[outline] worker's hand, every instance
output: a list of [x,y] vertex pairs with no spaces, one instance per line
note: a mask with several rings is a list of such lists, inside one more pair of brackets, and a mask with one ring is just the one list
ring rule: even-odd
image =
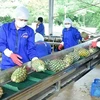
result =
[[84,38],[84,40],[88,40],[89,38],[89,36],[88,36]]
[[26,66],[26,69],[28,73],[31,69],[31,61],[30,61],[28,62],[27,62],[25,66]]
[[33,70],[37,72],[36,68],[35,70],[33,63],[32,65],[32,62],[36,62],[34,61],[38,59],[38,57],[33,57],[35,58],[32,58],[31,62],[32,66],[31,64]]
[[37,23],[36,26],[36,28],[40,25]]
[[22,59],[22,57],[17,54],[12,53],[10,56],[10,57],[14,63],[18,65],[18,66],[22,66],[23,62],[19,59]]
[[92,41],[91,46],[91,47],[96,48],[97,46],[97,41]]
[[32,69],[30,67],[26,66],[27,73],[28,72]]
[[58,47],[58,50],[62,50],[63,49],[63,45],[61,43]]

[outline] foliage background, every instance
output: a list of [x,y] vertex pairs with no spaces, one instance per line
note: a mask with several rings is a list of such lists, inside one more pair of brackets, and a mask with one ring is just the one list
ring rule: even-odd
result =
[[[57,25],[63,25],[63,21],[65,18],[66,17],[70,17],[74,23],[75,26],[78,27],[82,26],[89,27],[94,27],[98,28],[98,32],[100,29],[100,17],[99,19],[100,13],[100,0],[54,0],[54,17],[53,15],[54,20],[54,24]],[[0,13],[1,11],[0,18],[0,22],[2,22],[3,23],[12,21],[13,19],[10,17],[13,12],[13,10],[17,5],[22,4],[26,5],[30,12],[30,17],[28,23],[28,24],[32,24],[32,23],[36,22],[38,17],[41,16],[44,18],[44,22],[47,23],[49,22],[49,0],[0,0]]]

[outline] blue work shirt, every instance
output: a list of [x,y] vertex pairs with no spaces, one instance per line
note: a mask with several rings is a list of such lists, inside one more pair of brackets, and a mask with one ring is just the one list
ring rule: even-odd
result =
[[34,39],[35,35],[34,37],[34,33],[33,29],[29,28],[31,27],[26,26],[17,30],[15,26],[15,22],[13,21],[14,22],[4,24],[0,29],[0,52],[2,52],[2,56],[1,69],[5,70],[6,69],[16,66],[16,65],[12,60],[9,56],[8,58],[4,53],[4,50],[8,48],[10,50],[14,53],[19,55],[23,58],[20,60],[24,63],[29,61],[33,58],[37,56],[36,53],[36,51]]
[[36,51],[39,58],[46,56],[50,54],[51,54],[51,45],[50,44],[43,41],[40,41],[36,42]]
[[79,40],[82,40],[82,38],[79,31],[75,28],[73,27],[68,28],[70,29],[65,28],[63,29],[62,34],[62,40],[64,43],[64,49],[77,45],[79,42]]
[[40,23],[36,30],[36,32],[41,34],[43,37],[45,34],[45,28],[43,24],[44,23]]

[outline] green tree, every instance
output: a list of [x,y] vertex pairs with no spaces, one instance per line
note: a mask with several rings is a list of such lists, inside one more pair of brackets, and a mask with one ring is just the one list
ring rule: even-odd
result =
[[[79,27],[80,26],[93,27],[97,27],[99,30],[100,26],[99,28],[100,17],[99,19],[100,13],[99,9],[100,7],[100,0],[62,0],[64,1],[60,0],[54,0],[54,24],[58,25],[62,25],[63,23],[64,18],[66,17],[70,17],[72,20],[74,25]],[[0,11],[1,11],[1,15],[0,15],[2,20],[0,21],[7,22],[11,20],[9,19],[12,19],[7,16],[11,16],[8,13],[8,8],[11,13],[13,8],[14,9],[17,5],[13,2],[18,1],[23,4],[26,5],[30,12],[30,17],[28,23],[29,24],[33,24],[31,23],[36,22],[38,17],[41,16],[44,18],[44,22],[49,22],[49,0],[24,0],[26,1],[22,0],[6,0],[6,3],[5,0],[1,0],[0,3],[0,7],[1,7]],[[7,19],[5,18],[3,18],[5,14],[6,18],[7,17]],[[6,10],[1,10],[3,9],[4,9]],[[9,6],[8,4],[9,2]],[[4,20],[6,21],[3,21]]]
[[9,22],[13,21],[13,18],[12,20],[10,16],[6,16],[4,17],[0,17],[0,22],[3,23]]

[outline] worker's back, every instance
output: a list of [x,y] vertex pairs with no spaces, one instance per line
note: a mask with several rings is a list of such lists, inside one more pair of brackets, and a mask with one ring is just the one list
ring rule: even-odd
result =
[[51,51],[51,45],[48,43],[44,41],[44,37],[39,33],[36,33],[35,36],[35,41],[37,54],[39,58],[43,57],[47,55],[51,54],[52,49]]
[[45,56],[51,54],[51,45],[50,44],[43,41],[40,41],[36,42],[36,49],[38,57],[40,58]]

